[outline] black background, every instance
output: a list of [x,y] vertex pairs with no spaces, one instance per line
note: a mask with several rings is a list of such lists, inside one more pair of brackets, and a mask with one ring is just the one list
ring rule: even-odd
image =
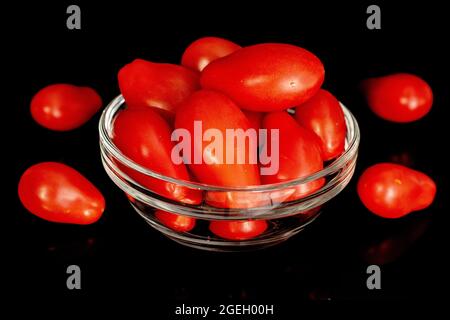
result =
[[[150,307],[168,316],[181,303],[193,304],[264,303],[274,304],[278,315],[298,311],[298,303],[310,301],[441,299],[448,266],[445,216],[448,212],[448,169],[444,154],[448,146],[446,131],[449,103],[448,52],[443,43],[448,37],[444,20],[446,10],[428,1],[420,5],[408,3],[379,3],[382,13],[382,30],[366,29],[366,8],[370,3],[340,4],[288,2],[234,4],[222,2],[168,3],[164,5],[148,1],[146,6],[131,3],[94,5],[85,1],[73,1],[82,7],[82,30],[66,30],[66,10],[69,3],[24,5],[5,8],[2,31],[8,43],[3,67],[6,80],[6,113],[2,127],[7,159],[13,161],[4,174],[13,176],[5,187],[13,194],[4,198],[7,238],[4,243],[11,256],[1,263],[9,268],[6,277],[13,285],[4,292],[18,294],[22,299],[87,297],[90,301],[103,297],[140,298]],[[222,36],[243,45],[265,42],[287,42],[305,47],[320,57],[326,68],[325,88],[333,92],[356,116],[361,128],[360,155],[355,177],[367,166],[382,161],[400,162],[429,174],[435,179],[439,191],[431,208],[394,221],[383,220],[372,215],[361,205],[355,191],[355,179],[326,209],[320,218],[303,233],[276,247],[257,252],[230,254],[203,252],[183,247],[166,239],[148,226],[131,208],[122,194],[108,178],[102,168],[98,151],[97,115],[83,127],[67,133],[52,132],[36,125],[29,114],[29,104],[33,94],[48,84],[62,82],[95,87],[106,104],[119,93],[115,75],[121,66],[137,57],[154,61],[178,63],[185,46],[201,36]],[[61,161],[79,170],[104,192],[108,207],[99,223],[89,226],[74,226],[48,223],[29,214],[21,205],[17,196],[17,184],[21,174],[28,166],[41,161]],[[362,79],[395,72],[412,72],[424,78],[433,88],[435,99],[432,111],[422,120],[409,124],[393,124],[379,119],[369,112],[357,86]],[[366,267],[373,263],[382,265],[382,290],[369,291],[366,286]],[[66,266],[78,264],[82,271],[82,290],[75,292],[66,289]]]

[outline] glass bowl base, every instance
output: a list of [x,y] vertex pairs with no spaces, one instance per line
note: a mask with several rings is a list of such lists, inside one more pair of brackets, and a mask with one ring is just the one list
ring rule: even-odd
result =
[[296,225],[292,225],[292,223],[284,223],[287,218],[281,219],[277,219],[268,221],[269,228],[261,235],[252,239],[242,240],[231,240],[219,238],[207,233],[178,232],[168,228],[153,219],[153,217],[146,212],[141,210],[137,207],[133,206],[135,210],[150,226],[158,231],[168,238],[182,245],[201,250],[221,252],[238,252],[259,250],[279,244],[287,240],[300,232],[320,215],[320,211],[315,212],[309,218],[302,221]]

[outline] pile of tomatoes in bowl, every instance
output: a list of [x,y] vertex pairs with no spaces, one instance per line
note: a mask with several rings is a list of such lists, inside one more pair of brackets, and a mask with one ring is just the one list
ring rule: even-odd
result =
[[107,106],[100,122],[102,157],[107,174],[128,196],[134,208],[154,227],[173,239],[188,245],[210,250],[232,250],[265,246],[283,241],[301,230],[319,214],[320,206],[340,192],[347,184],[354,172],[359,140],[359,129],[356,121],[349,111],[329,92],[321,88],[324,78],[324,68],[320,60],[312,53],[295,45],[271,43],[242,47],[226,40],[214,38],[203,38],[192,43],[184,52],[181,65],[158,63],[138,59],[124,66],[118,73],[119,86],[122,94]]

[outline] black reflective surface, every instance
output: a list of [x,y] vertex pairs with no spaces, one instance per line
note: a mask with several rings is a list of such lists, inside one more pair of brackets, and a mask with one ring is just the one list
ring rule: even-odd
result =
[[[26,296],[70,298],[74,295],[92,297],[140,297],[156,309],[168,314],[173,313],[173,306],[183,303],[193,304],[258,302],[279,305],[282,313],[294,311],[297,303],[314,300],[439,299],[447,271],[448,160],[444,153],[448,150],[449,52],[443,45],[444,29],[441,10],[433,6],[382,6],[382,30],[370,31],[365,28],[365,3],[344,7],[321,5],[294,12],[284,3],[259,12],[239,7],[225,7],[221,18],[215,9],[205,14],[192,4],[195,14],[184,14],[176,19],[169,10],[184,12],[182,7],[169,8],[160,6],[94,6],[82,3],[82,31],[68,31],[65,27],[65,4],[49,6],[36,5],[23,10],[12,7],[9,12],[17,18],[11,24],[9,60],[11,104],[4,107],[15,111],[5,128],[11,165],[12,182],[5,186],[12,192],[2,213],[7,217],[5,246],[11,255],[4,263],[10,270],[7,277],[12,283],[10,291]],[[302,233],[283,244],[262,251],[233,254],[203,252],[183,247],[165,238],[151,228],[132,210],[124,196],[109,179],[101,166],[98,147],[97,115],[85,126],[68,133],[51,132],[35,124],[29,114],[30,98],[43,86],[56,82],[64,82],[95,87],[107,103],[119,93],[115,75],[122,65],[137,57],[157,61],[178,62],[185,47],[196,38],[207,35],[223,36],[242,45],[264,42],[286,42],[300,45],[317,54],[325,64],[326,78],[324,86],[336,95],[357,117],[361,130],[360,154],[354,179],[346,189],[326,207],[320,218]],[[73,226],[48,223],[29,214],[19,202],[15,188],[21,173],[32,164],[43,161],[61,161],[76,168],[100,188],[107,200],[107,208],[100,222],[90,226]],[[430,208],[395,221],[382,220],[369,213],[360,203],[355,190],[356,177],[369,165],[383,161],[392,161],[406,164],[433,176],[439,189],[436,200]],[[369,112],[357,88],[361,79],[395,72],[411,72],[419,75],[429,82],[435,94],[435,103],[429,115],[416,123],[400,125],[382,121]],[[82,272],[82,291],[72,292],[66,289],[66,267],[71,264],[80,265]],[[371,264],[381,265],[383,289],[370,291],[366,286],[366,267]]]

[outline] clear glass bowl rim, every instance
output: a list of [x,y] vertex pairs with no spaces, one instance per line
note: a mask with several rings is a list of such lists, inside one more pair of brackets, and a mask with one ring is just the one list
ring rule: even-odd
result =
[[[115,115],[119,109],[125,102],[123,95],[117,95],[106,107],[103,111],[99,121],[99,131],[100,143],[106,150],[111,155],[122,164],[145,175],[181,186],[206,191],[248,191],[261,192],[278,190],[304,184],[333,174],[345,167],[347,163],[357,155],[360,138],[360,131],[357,121],[351,112],[341,103],[340,104],[345,116],[347,127],[347,147],[343,153],[331,163],[323,169],[309,176],[278,183],[238,187],[226,187],[178,179],[163,175],[142,166],[138,164],[123,154],[114,143],[111,137]],[[133,179],[128,177],[129,181]]]

